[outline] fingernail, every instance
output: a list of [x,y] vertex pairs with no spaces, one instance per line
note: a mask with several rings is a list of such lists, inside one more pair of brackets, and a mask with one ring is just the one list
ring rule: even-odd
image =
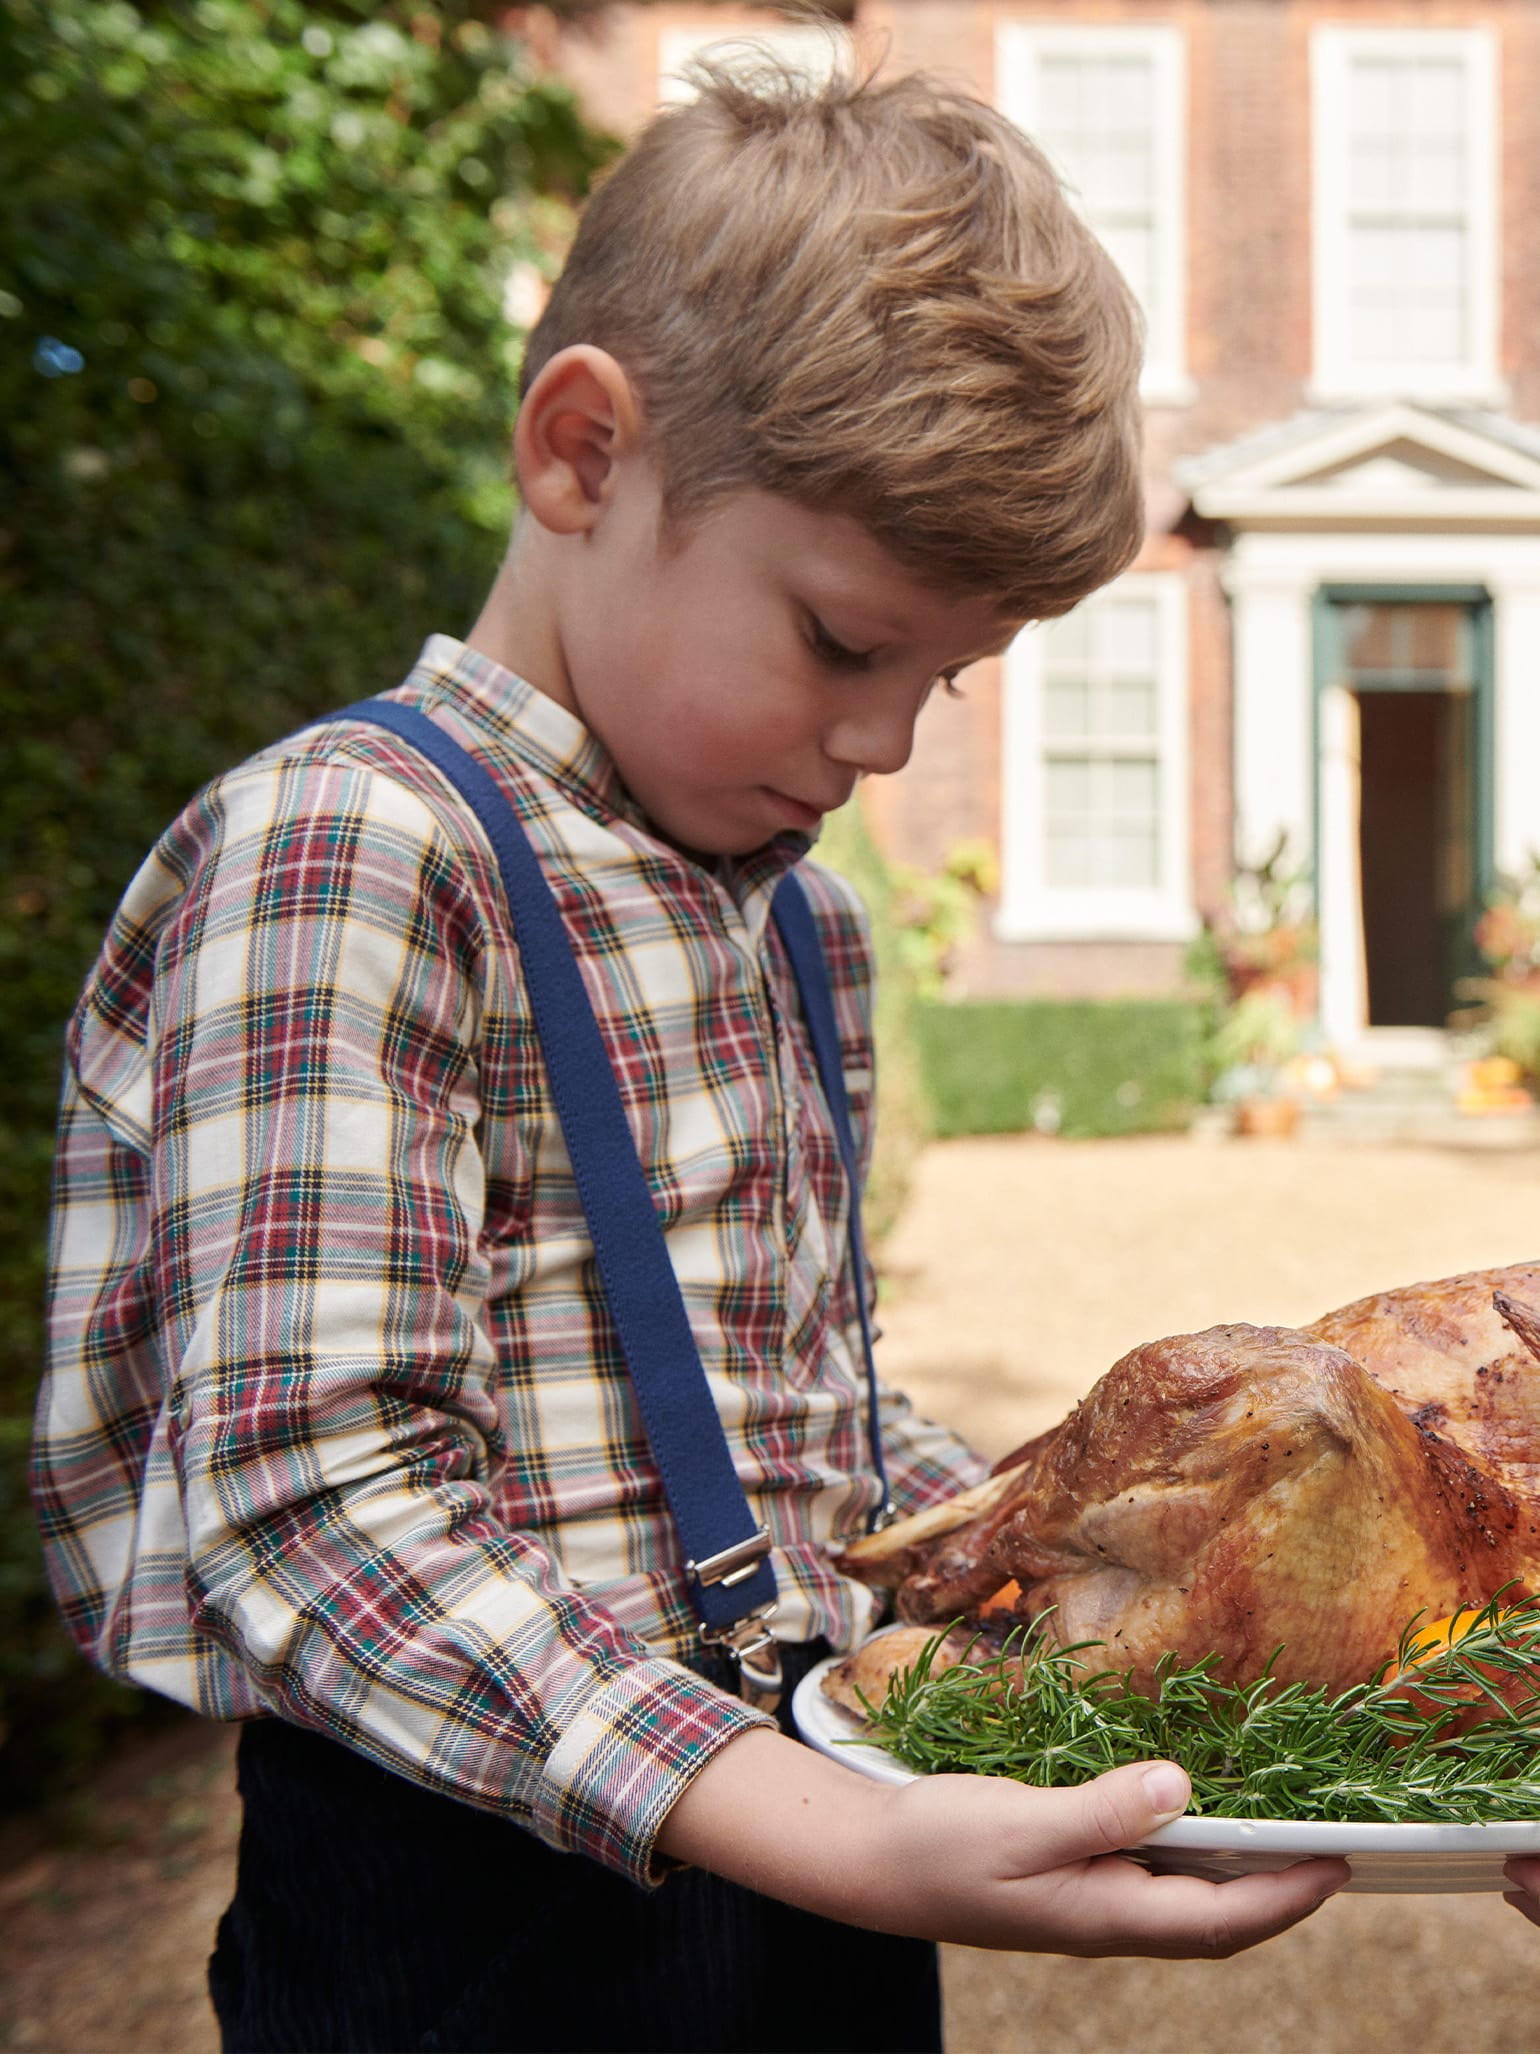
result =
[[1188,1779],[1180,1769],[1172,1765],[1160,1765],[1147,1772],[1143,1780],[1145,1793],[1153,1811],[1162,1818],[1177,1817],[1185,1811],[1190,1791]]

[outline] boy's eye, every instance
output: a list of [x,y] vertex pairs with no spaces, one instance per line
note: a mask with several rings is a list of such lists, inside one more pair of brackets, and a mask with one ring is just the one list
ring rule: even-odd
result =
[[869,667],[873,652],[854,650],[837,640],[815,615],[809,615],[809,638],[815,654],[824,662],[836,668],[860,672]]
[[956,699],[962,699],[967,696],[956,682],[957,672],[943,672],[938,680],[947,696]]

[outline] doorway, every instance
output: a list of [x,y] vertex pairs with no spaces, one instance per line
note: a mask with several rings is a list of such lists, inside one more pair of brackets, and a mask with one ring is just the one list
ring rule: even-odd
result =
[[1473,934],[1484,877],[1482,764],[1486,601],[1483,596],[1405,596],[1392,592],[1330,595],[1333,661],[1325,682],[1347,701],[1342,709],[1356,735],[1357,804],[1356,861],[1361,937],[1364,1024],[1371,1028],[1442,1027],[1457,1002],[1455,985],[1475,969]]
[[1369,1025],[1442,1025],[1449,1011],[1453,976],[1451,922],[1469,901],[1468,823],[1460,817],[1468,754],[1470,695],[1437,691],[1360,693],[1360,867]]

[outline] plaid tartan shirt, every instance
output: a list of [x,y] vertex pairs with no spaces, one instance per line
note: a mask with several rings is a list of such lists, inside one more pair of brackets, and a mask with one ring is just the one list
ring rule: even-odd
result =
[[[165,834],[129,888],[69,1028],[52,1237],[49,1367],[39,1407],[33,1480],[51,1578],[74,1637],[102,1666],[220,1718],[272,1713],[329,1734],[430,1787],[506,1815],[548,1841],[650,1882],[655,1831],[691,1775],[759,1715],[684,1666],[699,1649],[676,1536],[604,1300],[546,1080],[494,859],[464,802],[415,751],[363,723],[329,723],[271,748],[205,789]],[[436,635],[399,691],[480,757],[529,829],[558,897],[616,1073],[740,1482],[773,1540],[781,1638],[852,1645],[874,1621],[874,1598],[831,1567],[829,1545],[858,1534],[875,1502],[839,1152],[769,907],[775,884],[807,844],[795,835],[705,869],[651,835],[599,746],[569,713],[485,657]],[[811,864],[803,868],[829,966],[860,1147],[870,1150],[870,943],[849,887]],[[881,1420],[894,1497],[903,1510],[935,1502],[982,1473],[963,1446],[884,1391]]]

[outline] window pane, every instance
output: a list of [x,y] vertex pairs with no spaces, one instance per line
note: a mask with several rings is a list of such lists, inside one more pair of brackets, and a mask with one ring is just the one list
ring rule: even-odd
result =
[[1417,137],[1415,147],[1404,154],[1404,191],[1397,210],[1408,215],[1461,217],[1466,205],[1466,151],[1460,141],[1445,142]]
[[1465,81],[1464,65],[1457,59],[1422,59],[1406,67],[1403,98],[1405,123],[1409,130],[1431,142],[1441,138],[1463,145],[1466,124]]
[[1161,723],[1160,618],[1152,595],[1114,591],[1089,600],[1050,632],[1042,702],[1044,747],[1041,824],[1044,883],[1050,888],[1085,891],[1151,891],[1160,887],[1162,765],[1157,742]]
[[1100,731],[1108,735],[1128,739],[1153,735],[1156,730],[1156,688],[1153,678],[1140,679],[1116,679],[1109,681],[1101,696],[1101,718]]
[[1356,214],[1393,212],[1399,198],[1398,181],[1401,160],[1399,151],[1382,136],[1355,136],[1349,145],[1349,203]]
[[1435,301],[1448,305],[1455,303],[1463,288],[1465,265],[1465,236],[1460,228],[1424,227],[1408,238],[1408,254],[1412,288],[1416,298],[1425,303]]
[[1154,824],[1119,823],[1103,848],[1103,882],[1112,887],[1126,889],[1155,887],[1158,882],[1158,851]]
[[1361,227],[1353,234],[1351,252],[1352,280],[1355,293],[1366,301],[1386,302],[1393,296],[1405,268],[1403,259],[1409,236],[1415,238],[1415,231],[1397,227]]
[[1090,846],[1083,824],[1049,820],[1045,836],[1044,859],[1045,881],[1051,887],[1063,889],[1082,889],[1093,883]]
[[1355,303],[1351,308],[1350,331],[1350,354],[1355,363],[1380,365],[1404,362],[1404,338],[1400,332],[1395,314],[1387,310]]
[[1355,361],[1368,363],[1427,364],[1461,361],[1468,343],[1466,238],[1463,229],[1416,225],[1358,228],[1350,240],[1351,282],[1349,304],[1350,347]]
[[1050,670],[1074,669],[1084,664],[1088,651],[1089,621],[1088,607],[1081,605],[1069,614],[1052,623],[1047,630],[1047,663]]
[[1124,758],[1115,760],[1110,766],[1112,774],[1111,804],[1119,815],[1140,815],[1146,824],[1153,821],[1157,800],[1157,764],[1151,759]]
[[1359,57],[1351,65],[1349,85],[1349,118],[1355,135],[1388,135],[1394,128],[1393,110],[1395,65],[1388,59]]
[[1092,764],[1089,758],[1049,758],[1045,766],[1045,801],[1048,812],[1053,815],[1085,815],[1090,809],[1092,786]]
[[1088,51],[1043,53],[1039,59],[1037,136],[1079,200],[1082,213],[1117,262],[1148,317],[1154,318],[1150,302],[1155,237],[1155,80],[1152,59],[1143,53],[1104,54]]
[[1459,364],[1466,355],[1465,326],[1460,309],[1452,307],[1422,306],[1413,310],[1410,318],[1405,361],[1423,364]]
[[1087,179],[1090,197],[1098,210],[1148,212],[1153,178],[1153,136],[1144,118],[1136,131],[1098,136],[1093,147]]
[[1353,57],[1347,75],[1348,345],[1351,360],[1366,367],[1455,365],[1464,361],[1470,349],[1469,209],[1471,175],[1467,63],[1463,56],[1386,53]]
[[1097,659],[1106,669],[1152,677],[1155,667],[1156,627],[1154,602],[1146,599],[1106,599],[1095,610]]
[[1044,731],[1052,738],[1083,739],[1088,732],[1088,690],[1085,678],[1051,679],[1047,681],[1044,706]]
[[1468,684],[1468,609],[1456,604],[1425,602],[1356,603],[1342,608],[1343,648],[1349,686],[1400,685],[1425,689],[1462,689]]
[[1040,111],[1038,125],[1040,135],[1077,135],[1088,122],[1087,59],[1069,54],[1044,54],[1039,61]]

